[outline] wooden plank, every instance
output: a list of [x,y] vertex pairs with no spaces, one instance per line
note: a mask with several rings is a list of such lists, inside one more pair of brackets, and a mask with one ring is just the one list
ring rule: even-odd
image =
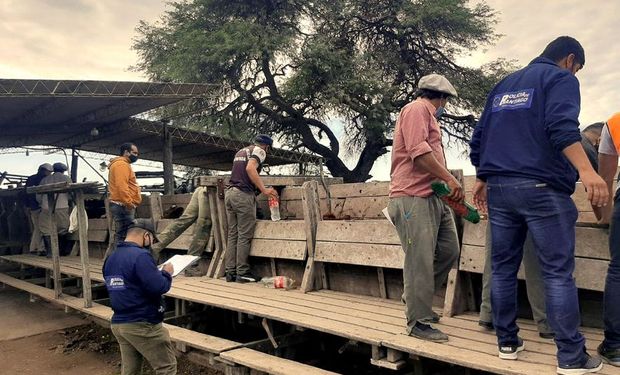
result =
[[[300,186],[305,182],[314,180],[316,181],[320,180],[320,177],[308,176],[261,176],[263,183],[267,186]],[[217,186],[217,179],[224,179],[224,185],[226,185],[231,177],[227,175],[221,176],[201,176],[197,177],[199,186]],[[326,184],[342,184],[344,180],[340,177],[331,177],[325,179]]]
[[385,280],[384,271],[382,267],[378,267],[377,269],[377,273],[379,288],[380,294],[382,298],[388,298],[387,293],[386,283]]
[[26,190],[28,194],[39,193],[39,194],[50,193],[56,193],[67,192],[77,190],[95,188],[101,185],[100,183],[96,182],[68,183],[70,182],[57,182],[59,183],[48,184],[29,187]]
[[[313,289],[315,280],[315,273],[317,266],[314,261],[317,226],[321,217],[320,212],[318,190],[318,181],[305,182],[302,187],[303,191],[302,199],[304,220],[304,226],[306,241],[306,245],[308,257],[304,271],[300,288],[302,292],[307,292]],[[322,268],[322,264],[317,267]]]
[[[607,230],[602,228],[584,227],[577,226],[575,229],[576,233],[576,243],[575,254],[577,257],[596,258],[594,259],[610,260],[609,246]],[[476,224],[465,222],[463,240],[463,244],[478,246],[485,246],[487,227],[489,224],[487,220],[483,220]]]
[[[173,223],[176,219],[159,219],[156,226],[157,233],[162,233],[167,227]],[[191,235],[194,233],[195,227],[195,223],[192,223],[186,230],[183,234]]]
[[251,243],[250,256],[297,260],[306,260],[306,241],[275,240],[261,239],[253,239]]
[[[82,298],[67,296],[63,296],[59,299],[55,299],[52,291],[25,281],[19,280],[0,273],[0,282],[28,292],[36,295],[42,298],[65,305],[87,314],[106,321],[110,320],[112,316],[112,309],[106,306],[94,303],[91,308],[84,307],[84,302]],[[241,347],[241,343],[200,333],[195,331],[164,323],[164,327],[169,331],[171,340],[175,342],[181,342],[191,347],[212,353],[219,354],[225,351]]]
[[356,244],[317,241],[315,253],[315,261],[358,265],[380,267],[402,269],[404,262],[404,253],[400,245],[389,245],[366,243],[354,243]]
[[332,220],[325,220],[318,223],[317,232],[317,241],[356,243],[367,243],[397,245],[401,245],[398,235],[394,226],[387,220],[352,220],[348,221]]
[[[599,291],[603,291],[609,262],[604,260],[576,257],[575,262],[575,270],[573,274],[575,278],[577,287],[582,289],[586,289]],[[483,273],[485,257],[484,248],[465,244],[462,248],[460,262],[460,270],[463,271],[478,273]],[[518,275],[518,279],[524,279],[523,267],[520,268]]]
[[180,205],[184,205],[186,206],[190,202],[192,194],[186,194],[163,195],[161,197],[161,202],[162,206]]
[[85,209],[83,191],[79,189],[76,193],[76,201],[77,205],[76,207],[78,215],[78,231],[79,239],[80,257],[82,269],[82,287],[84,302],[84,307],[92,307],[92,293],[90,275],[89,248],[88,247],[87,218]]
[[333,208],[334,214],[337,218],[348,217],[360,219],[377,219],[384,218],[382,211],[389,203],[389,197],[387,196],[371,197],[356,197],[338,198],[333,200]]
[[370,197],[387,196],[389,193],[389,189],[390,181],[381,181],[379,182],[349,183],[343,184],[336,184],[329,186],[329,188],[332,198],[366,197]]
[[285,375],[298,374],[319,375],[338,374],[333,372],[324,370],[291,360],[277,357],[255,350],[247,348],[241,348],[224,352],[220,354],[223,359],[273,375]]
[[289,240],[304,241],[306,240],[305,223],[301,220],[283,220],[275,222],[270,220],[257,220],[253,239],[274,239]]
[[91,230],[108,230],[107,220],[104,218],[102,219],[98,218],[94,218],[92,219],[88,219],[88,229]]

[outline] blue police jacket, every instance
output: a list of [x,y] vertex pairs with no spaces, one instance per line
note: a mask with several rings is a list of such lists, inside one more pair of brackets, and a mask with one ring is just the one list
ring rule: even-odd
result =
[[538,57],[523,69],[509,75],[494,87],[487,99],[484,111],[475,129],[470,143],[471,149],[470,157],[473,165],[477,168],[477,177],[484,181],[491,176],[509,176],[530,178],[539,180],[558,190],[573,194],[578,176],[575,169],[562,152],[568,146],[581,141],[578,118],[580,110],[580,96],[579,83],[576,77],[547,58]]
[[168,272],[158,270],[154,259],[148,250],[132,242],[120,242],[114,252],[108,256],[103,267],[103,274],[111,302],[111,306],[114,312],[111,323],[149,322],[155,324],[162,322],[165,307],[163,303],[163,294],[169,291],[172,281],[172,277]]

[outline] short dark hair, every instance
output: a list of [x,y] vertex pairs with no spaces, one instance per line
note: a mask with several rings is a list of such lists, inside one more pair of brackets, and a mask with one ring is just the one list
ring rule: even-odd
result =
[[575,55],[576,62],[584,66],[585,64],[585,53],[581,44],[575,39],[569,36],[562,36],[557,38],[548,44],[543,52],[542,51],[541,57],[545,57],[556,62],[558,62],[571,54]]
[[602,131],[604,124],[603,122],[598,122],[587,126],[583,131],[584,132],[595,132],[600,134]]
[[133,146],[134,148],[135,144],[130,142],[126,142],[128,143],[123,143],[120,147],[120,154],[118,155],[124,155],[125,151],[131,152]]
[[444,99],[450,97],[450,95],[446,93],[427,89],[418,89],[415,94],[415,98],[426,98],[430,100],[437,99]]

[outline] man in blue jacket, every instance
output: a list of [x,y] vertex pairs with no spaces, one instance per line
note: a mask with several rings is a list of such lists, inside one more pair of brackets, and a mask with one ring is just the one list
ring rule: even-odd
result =
[[517,359],[517,353],[524,349],[523,341],[518,336],[517,317],[517,273],[522,259],[524,242],[529,229],[540,262],[544,280],[548,322],[553,330],[557,347],[558,374],[582,374],[599,371],[602,366],[600,359],[590,357],[585,350],[585,339],[578,330],[580,319],[577,291],[572,273],[574,269],[575,227],[578,212],[571,198],[578,175],[587,191],[589,199],[594,206],[606,205],[608,195],[605,183],[592,168],[581,144],[578,117],[580,110],[579,82],[574,75],[585,65],[585,53],[579,42],[570,37],[560,37],[550,43],[541,55],[524,68],[504,78],[491,92],[470,144],[472,164],[477,167],[477,180],[474,190],[474,202],[484,210],[488,204],[492,235],[492,299],[493,319],[498,337],[499,357],[505,359]]
[[164,313],[163,294],[169,291],[172,282],[173,266],[167,263],[160,272],[157,268],[156,263],[149,250],[155,239],[154,228],[150,221],[139,218],[128,231],[124,241],[119,243],[106,260],[103,267],[103,274],[110,297],[113,314],[111,328],[120,346],[122,362],[122,375],[133,375],[140,374],[145,357],[157,375],[176,375],[176,359],[168,332],[162,325]]

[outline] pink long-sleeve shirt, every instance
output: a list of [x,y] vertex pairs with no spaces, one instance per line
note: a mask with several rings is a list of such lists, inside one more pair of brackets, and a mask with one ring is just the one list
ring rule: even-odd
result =
[[441,130],[434,116],[436,108],[426,99],[422,98],[409,103],[401,111],[395,129],[393,141],[391,160],[391,170],[390,197],[399,197],[408,196],[427,197],[433,194],[430,184],[438,178],[414,165],[414,159],[424,154],[431,152],[440,164],[445,165],[445,159],[441,139]]

